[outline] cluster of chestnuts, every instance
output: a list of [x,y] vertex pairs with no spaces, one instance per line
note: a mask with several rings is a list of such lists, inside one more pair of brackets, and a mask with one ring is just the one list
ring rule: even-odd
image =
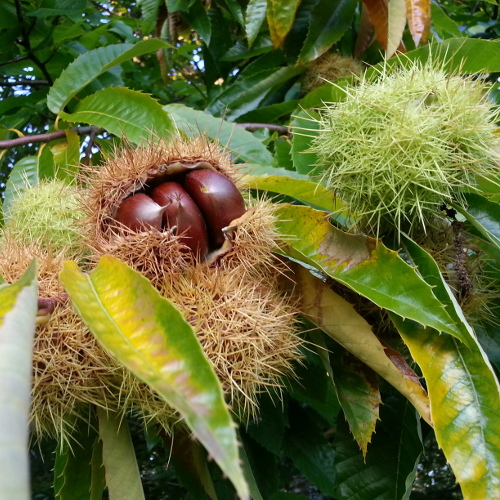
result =
[[134,193],[123,201],[118,208],[115,217],[117,221],[134,231],[141,231],[152,227],[158,230],[169,230],[180,236],[180,240],[198,260],[204,260],[210,250],[219,248],[224,242],[223,228],[227,227],[232,221],[242,216],[246,210],[243,197],[232,181],[223,174],[207,169],[189,171],[174,182],[164,182],[143,192]]

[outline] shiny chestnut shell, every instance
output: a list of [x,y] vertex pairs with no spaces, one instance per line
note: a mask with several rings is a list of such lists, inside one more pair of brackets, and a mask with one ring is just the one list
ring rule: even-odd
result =
[[148,226],[156,229],[161,230],[163,212],[164,208],[154,201],[144,193],[137,193],[123,200],[116,213],[115,219],[132,230],[137,231],[148,229]]
[[228,178],[221,174],[210,170],[195,170],[187,174],[183,183],[183,187],[195,202],[203,215],[206,223],[211,244],[215,247],[220,247],[224,242],[224,235],[221,229],[227,226],[235,219],[242,216],[246,210],[243,198],[236,186]]
[[152,199],[158,204],[166,207],[163,213],[163,226],[170,228],[177,227],[176,234],[182,235],[181,240],[183,244],[190,248],[194,255],[201,259],[205,257],[208,251],[208,238],[207,231],[204,219],[197,205],[181,185],[175,182],[166,182],[156,187],[151,194]]

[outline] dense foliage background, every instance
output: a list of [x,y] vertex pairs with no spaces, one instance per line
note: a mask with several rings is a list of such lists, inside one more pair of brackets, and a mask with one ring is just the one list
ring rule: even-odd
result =
[[[349,250],[348,219],[324,217],[337,209],[326,184],[313,175],[318,158],[309,148],[317,133],[316,114],[323,103],[341,101],[354,73],[395,60],[395,52],[403,53],[406,64],[434,57],[451,72],[480,75],[491,88],[491,99],[499,101],[498,77],[500,73],[499,10],[496,0],[451,2],[363,0],[155,0],[101,2],[84,0],[5,0],[0,3],[0,181],[4,219],[8,219],[9,207],[22,191],[44,179],[59,177],[70,182],[81,165],[99,165],[123,138],[136,145],[152,133],[167,139],[177,128],[190,137],[202,133],[232,150],[235,163],[245,164],[245,185],[255,193],[268,192],[283,204],[281,231],[297,238],[287,255],[317,273],[297,279],[306,299],[316,293],[324,297],[326,310],[333,307],[332,293],[346,301],[338,318],[324,318],[305,299],[303,334],[309,343],[302,363],[296,367],[297,379],[287,381],[282,401],[264,392],[260,401],[260,418],[238,428],[242,464],[241,479],[230,476],[228,457],[211,462],[202,446],[182,436],[173,445],[167,436],[142,426],[130,415],[133,446],[126,451],[137,456],[140,474],[117,478],[128,488],[141,483],[146,498],[232,498],[249,487],[253,499],[377,499],[463,498],[474,500],[500,498],[500,402],[497,378],[500,359],[499,317],[497,308],[500,224],[499,187],[493,182],[467,204],[444,210],[463,210],[464,232],[488,273],[489,310],[477,322],[466,320],[456,307],[432,257],[417,244],[396,242],[390,234],[373,244],[373,252],[363,265],[354,251],[353,273],[347,274],[317,257],[327,235],[338,238],[341,248]],[[90,498],[106,498],[101,473],[89,469],[96,436],[84,437],[90,452],[48,439],[32,445],[30,452],[32,498]],[[0,318],[23,308],[23,300],[0,303]],[[402,305],[398,280],[419,289]],[[437,384],[457,398],[437,403]],[[107,458],[109,464],[129,463],[129,457],[119,454]],[[113,481],[106,476],[108,498],[118,499]],[[429,392],[433,429],[428,416],[429,400],[420,386],[419,376]],[[433,318],[428,308],[437,304],[446,312]],[[359,346],[350,346],[348,338],[360,334]],[[0,470],[10,458],[7,451],[0,455]],[[339,251],[330,246],[326,252],[333,260]],[[20,290],[2,286],[3,293],[18,294]],[[409,266],[394,251],[402,247]],[[376,368],[390,359],[388,370]],[[85,429],[75,428],[75,435],[85,435]],[[354,332],[344,326],[357,321]],[[33,276],[21,285],[29,289]]]

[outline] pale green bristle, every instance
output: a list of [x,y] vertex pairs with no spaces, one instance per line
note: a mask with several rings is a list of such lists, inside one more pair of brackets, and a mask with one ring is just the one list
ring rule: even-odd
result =
[[45,247],[50,248],[56,253],[65,249],[73,249],[78,252],[81,248],[81,231],[75,222],[83,217],[83,212],[79,207],[77,197],[78,193],[75,188],[60,180],[55,179],[48,181],[43,181],[39,184],[26,190],[12,202],[9,208],[8,217],[5,227],[18,243],[30,244],[36,241],[42,243]]
[[475,188],[476,174],[489,175],[497,173],[499,137],[495,123],[500,115],[488,99],[484,80],[448,74],[435,66],[413,63],[408,69],[385,69],[374,76],[361,77],[355,86],[349,88],[344,101],[327,105],[322,112],[320,120],[321,131],[311,148],[317,155],[323,181],[343,199],[358,222],[357,228],[376,236],[392,227],[412,233],[424,231],[439,214],[439,204],[459,199],[461,192]]

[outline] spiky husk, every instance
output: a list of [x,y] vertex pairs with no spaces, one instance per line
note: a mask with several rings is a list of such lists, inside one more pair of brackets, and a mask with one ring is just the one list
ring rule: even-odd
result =
[[350,57],[343,56],[342,54],[329,52],[323,55],[307,65],[307,71],[304,76],[302,82],[302,88],[304,93],[308,93],[323,85],[327,82],[331,82],[341,78],[350,77],[354,75],[358,75],[362,73],[363,67],[361,63]]
[[323,172],[322,178],[343,200],[357,222],[355,229],[374,235],[393,229],[409,232],[413,235],[424,232],[440,217],[439,205],[459,199],[462,190],[475,189],[477,175],[498,175],[499,138],[495,124],[499,117],[499,111],[493,107],[487,96],[486,85],[481,79],[448,74],[434,64],[415,62],[405,68],[385,68],[378,73],[360,78],[356,85],[348,88],[345,101],[329,104],[323,111],[320,121],[321,130],[311,149],[317,153],[319,166]]
[[42,241],[33,241],[29,244],[20,243],[16,236],[7,231],[3,235],[1,248],[0,273],[8,283],[19,279],[33,258],[37,259],[39,271],[38,298],[54,300],[55,308],[49,317],[42,318],[36,329],[33,350],[33,369],[32,402],[30,418],[32,427],[37,437],[50,436],[66,440],[71,427],[77,418],[86,418],[86,406],[89,404],[118,409],[116,402],[123,371],[101,348],[94,337],[87,329],[64,296],[65,292],[58,278],[62,263],[69,256],[63,251],[55,252]]
[[[104,254],[114,255],[147,277],[158,290],[178,307],[193,326],[208,357],[212,362],[225,390],[228,402],[238,417],[244,420],[255,414],[257,394],[269,387],[279,387],[283,376],[292,373],[291,363],[299,357],[300,339],[294,327],[297,309],[295,300],[279,291],[277,277],[282,271],[281,264],[272,254],[279,240],[274,224],[274,206],[262,200],[253,204],[228,232],[228,244],[205,262],[197,263],[184,249],[177,236],[167,231],[149,230],[134,232],[118,225],[114,220],[116,210],[122,200],[150,183],[173,163],[189,165],[202,161],[237,183],[237,173],[231,165],[228,154],[220,151],[218,146],[201,138],[194,141],[156,144],[136,149],[128,147],[118,151],[100,168],[87,173],[87,196],[82,199],[86,215],[84,227],[88,245],[94,250],[90,260],[96,261]],[[173,419],[172,409],[134,377],[124,379],[121,392],[147,421],[153,420],[165,425]]]
[[491,261],[483,251],[475,245],[469,235],[465,232],[464,224],[458,221],[441,220],[436,227],[431,227],[426,236],[417,241],[422,247],[432,255],[461,308],[468,322],[474,325],[480,325],[488,323],[497,323],[495,310],[499,297],[498,280],[490,265]]
[[29,245],[33,242],[37,241],[56,252],[63,250],[69,254],[79,255],[82,251],[81,236],[76,223],[84,214],[79,208],[77,199],[78,189],[58,179],[42,180],[38,185],[30,187],[24,191],[10,204],[6,224],[9,231],[18,243]]

